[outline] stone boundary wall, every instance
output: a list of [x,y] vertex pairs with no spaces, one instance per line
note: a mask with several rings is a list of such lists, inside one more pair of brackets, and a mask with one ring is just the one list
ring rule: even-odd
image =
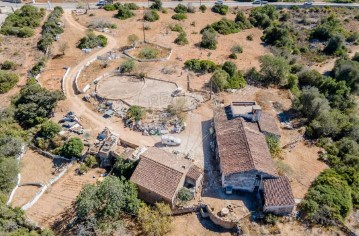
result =
[[59,159],[69,162],[73,161],[72,160],[64,157],[52,154],[48,152],[44,151],[39,148],[36,147],[32,145],[29,145],[30,148],[36,152],[44,156],[45,157],[52,159]]
[[128,52],[130,52],[136,49],[136,47],[133,47],[129,49],[124,50],[124,54],[129,57],[137,61],[142,62],[150,62],[167,61],[171,56],[173,51],[172,48],[168,48],[154,43],[146,42],[141,44],[150,44],[155,45],[161,48],[165,49],[170,50],[170,52],[168,56],[164,58],[146,59],[141,59],[133,56]]
[[226,229],[231,229],[235,228],[238,222],[236,221],[227,221],[219,217],[213,212],[212,211],[208,205],[207,204],[206,208],[209,217],[213,223],[222,227]]
[[68,67],[67,66],[66,71],[62,78],[61,83],[61,88],[63,93],[65,94],[65,81],[67,76],[70,71],[70,67]]

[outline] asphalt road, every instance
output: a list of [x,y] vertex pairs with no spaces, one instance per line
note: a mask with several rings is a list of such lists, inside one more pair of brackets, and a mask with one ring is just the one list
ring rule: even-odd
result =
[[[186,4],[190,3],[194,5],[194,6],[202,4],[210,7],[214,5],[215,1],[188,1],[190,2],[182,1],[171,1],[169,2],[163,2],[163,7],[168,8],[173,8],[180,4]],[[30,4],[38,7],[47,8],[52,8],[56,6],[60,6],[66,9],[71,10],[76,9],[78,3],[53,3],[49,4],[45,3],[37,3],[33,4]],[[341,3],[317,2],[314,2],[311,6],[316,7],[330,6],[333,7],[350,7],[359,8],[359,3],[350,3],[345,4]],[[250,2],[244,2],[228,1],[224,0],[224,4],[233,7],[254,7],[261,6],[258,4],[253,4]],[[279,7],[284,7],[284,8],[293,6],[310,7],[310,6],[304,6],[304,3],[286,2],[276,2],[267,4],[272,5]],[[15,8],[21,7],[24,4],[18,4],[6,2],[1,2],[0,6],[11,6]],[[153,3],[147,1],[145,2],[137,2],[135,3],[141,7],[147,7]],[[95,3],[90,3],[90,8],[98,8]],[[130,2],[132,1],[123,1],[123,3]]]

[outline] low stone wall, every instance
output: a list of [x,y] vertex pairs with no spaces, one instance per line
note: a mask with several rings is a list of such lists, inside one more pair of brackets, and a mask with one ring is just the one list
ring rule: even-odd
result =
[[173,49],[171,48],[164,47],[154,43],[145,42],[144,44],[150,44],[155,45],[161,48],[168,50],[170,50],[170,52],[168,56],[164,58],[147,59],[143,59],[135,57],[130,54],[130,52],[136,49],[136,47],[133,47],[129,49],[125,50],[124,49],[124,54],[129,57],[137,61],[142,62],[150,62],[167,61],[171,57]]
[[207,204],[206,208],[209,217],[213,223],[226,229],[231,229],[235,228],[238,222],[236,221],[227,221],[219,217],[213,212],[212,211],[208,205]]
[[29,145],[30,148],[36,152],[44,156],[45,157],[52,159],[59,159],[69,162],[73,161],[72,160],[64,157],[52,154],[48,152],[44,151],[39,148],[36,147],[32,145]]
[[181,207],[173,209],[172,212],[172,216],[181,215],[190,213],[199,211],[202,208],[206,207],[206,205],[200,204],[198,205],[194,205],[185,207]]
[[62,76],[61,84],[61,88],[63,93],[65,94],[65,81],[67,76],[70,71],[70,67],[68,67],[67,66],[66,71],[63,77]]
[[129,147],[135,149],[139,147],[138,145],[132,143],[120,138],[119,140],[120,140],[121,145],[124,145]]

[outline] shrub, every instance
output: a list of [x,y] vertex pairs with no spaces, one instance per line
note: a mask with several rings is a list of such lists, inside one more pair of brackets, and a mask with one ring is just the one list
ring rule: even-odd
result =
[[131,10],[138,10],[139,8],[139,6],[134,3],[126,3],[125,2],[124,7],[126,7]]
[[249,41],[253,41],[253,35],[251,34],[249,35],[245,38]]
[[234,45],[233,47],[232,45],[231,52],[234,54],[239,53],[243,53],[243,48],[239,45]]
[[352,58],[352,62],[353,61],[359,62],[359,52],[356,52]]
[[231,53],[229,56],[230,59],[237,59],[238,58],[236,54],[235,53]]
[[61,149],[61,154],[66,157],[69,158],[75,157],[79,157],[83,154],[82,153],[84,146],[80,138],[70,138],[69,140],[65,142],[65,143]]
[[91,32],[92,33],[88,33],[87,36],[81,39],[78,45],[78,48],[82,49],[87,48],[104,47],[107,45],[107,39],[105,36],[101,35],[96,36],[95,34]]
[[202,33],[202,40],[200,45],[202,46],[200,47],[206,48],[211,50],[215,50],[217,47],[217,33],[213,30],[211,30],[207,29],[209,30],[204,30]]
[[90,155],[86,157],[85,161],[85,165],[90,168],[93,168],[98,166],[98,163],[96,157],[92,155]]
[[261,69],[260,71],[263,77],[263,83],[267,85],[273,84],[274,85],[286,85],[290,69],[290,67],[287,60],[281,57],[277,57],[269,55],[263,55],[265,56],[261,56],[259,60],[261,64]]
[[132,119],[136,121],[137,122],[141,120],[145,117],[145,111],[142,107],[134,105],[130,107],[127,112],[127,117],[130,119]]
[[34,34],[34,30],[32,28],[28,27],[22,27],[24,28],[20,28],[17,35],[18,37],[25,38],[32,37]]
[[193,195],[189,189],[185,187],[182,187],[178,192],[177,197],[181,202],[185,202],[190,201],[193,197]]
[[172,18],[172,19],[180,21],[187,19],[187,17],[186,13],[177,13],[173,15]]
[[13,61],[5,60],[1,65],[1,70],[15,70],[17,66],[16,65]]
[[206,73],[211,73],[215,71],[218,67],[214,62],[207,60],[191,59],[189,60],[188,60],[184,63],[186,68],[189,70],[199,73],[208,72]]
[[125,5],[119,5],[118,9],[118,13],[114,16],[117,18],[123,20],[131,18],[131,17],[135,15],[134,14],[129,8],[124,6]]
[[266,135],[266,141],[268,145],[269,150],[273,158],[281,158],[282,154],[282,149],[280,145],[280,141],[279,138],[273,135]]
[[182,4],[178,4],[174,9],[174,12],[179,13],[187,13],[187,7],[186,6]]
[[170,233],[172,219],[171,216],[171,210],[169,206],[164,203],[155,203],[155,207],[154,208],[144,205],[139,209],[138,216],[138,220],[140,224],[145,235],[155,235],[159,236],[166,235],[169,231]]
[[45,66],[45,59],[43,58],[37,62],[32,68],[30,71],[30,74],[35,77],[38,75]]
[[103,8],[104,10],[109,11],[115,11],[116,9],[115,5],[111,4],[106,4]]
[[292,48],[294,44],[294,40],[289,31],[286,27],[282,25],[283,26],[276,26],[268,27],[268,28],[264,30],[264,34],[261,39],[266,43],[277,47],[283,47]]
[[58,35],[64,32],[63,28],[57,24],[59,23],[57,22],[61,22],[61,17],[64,11],[61,7],[55,7],[53,11],[50,13],[48,18],[42,28],[42,36],[40,40],[37,45],[38,49],[43,51],[45,52],[48,48],[54,41],[54,38]]
[[16,74],[12,73],[10,73],[0,70],[0,94],[2,94],[7,92],[14,87],[19,80],[18,76]]
[[42,136],[48,138],[53,138],[61,131],[61,127],[56,123],[50,120],[46,121],[41,125],[41,127],[39,133]]
[[129,180],[135,170],[136,166],[137,166],[138,162],[133,161],[129,159],[125,159],[121,156],[120,156],[116,158],[115,159],[115,163],[113,167],[113,172],[116,176],[121,177],[123,177]]
[[160,16],[159,15],[155,10],[150,10],[152,11],[147,11],[144,16],[144,20],[151,22],[153,22],[159,20]]
[[355,61],[345,60],[340,59],[335,62],[335,65],[332,71],[333,76],[336,80],[341,81],[345,81],[347,86],[350,87],[352,93],[358,93],[359,89],[359,62]]
[[199,8],[202,13],[204,13],[207,9],[208,8],[204,5],[201,5]]
[[229,9],[230,8],[226,5],[215,5],[212,7],[212,11],[216,13],[218,13],[222,15],[226,15]]
[[136,43],[139,39],[139,38],[136,34],[132,34],[128,36],[128,41],[131,45],[135,45]]
[[99,28],[101,29],[105,28],[109,28],[116,29],[117,28],[116,24],[113,24],[112,22],[102,19],[95,19],[91,21],[88,26],[91,29],[95,29]]
[[240,32],[241,29],[240,26],[233,21],[224,18],[219,21],[212,24],[203,29],[202,32],[207,29],[211,28],[221,34],[226,35]]
[[344,42],[344,38],[340,35],[333,35],[329,40],[326,46],[323,51],[327,54],[332,55],[340,56],[346,53],[346,48]]
[[154,10],[161,11],[162,9],[162,1],[160,0],[155,0],[154,3],[149,7]]
[[247,29],[252,28],[252,26],[249,20],[247,19],[242,11],[238,11],[236,15],[235,21],[238,26],[242,29]]
[[120,72],[123,73],[127,73],[133,71],[135,66],[135,61],[131,59],[129,59],[125,61],[121,64],[120,68]]
[[227,72],[230,76],[233,76],[237,70],[237,66],[232,62],[228,61],[224,63],[222,67],[223,70]]
[[310,34],[310,38],[313,39],[318,39],[324,41],[328,40],[329,39],[336,34],[341,34],[345,31],[339,19],[338,19],[333,15],[330,16],[324,19],[314,28]]
[[181,25],[177,24],[173,25],[170,26],[171,31],[179,32],[183,32],[184,31]]
[[222,70],[216,70],[212,76],[210,82],[211,89],[215,92],[220,92],[224,90],[224,89],[228,87],[228,80],[230,76],[229,75],[226,71]]
[[279,15],[275,7],[275,6],[270,5],[266,5],[263,7],[257,7],[252,9],[250,15],[249,19],[252,25],[265,29],[272,25],[273,21],[277,20]]
[[157,58],[159,54],[159,51],[157,49],[150,47],[145,47],[140,51],[139,56],[140,58],[151,59]]
[[275,225],[276,224],[278,220],[277,216],[274,215],[269,213],[270,214],[266,214],[264,218],[264,222],[267,224]]
[[246,86],[246,82],[243,76],[243,74],[238,71],[237,70],[227,81],[228,83],[226,89],[238,89],[242,88]]
[[179,45],[185,45],[189,43],[187,37],[186,33],[184,32],[180,32],[180,33],[177,38],[176,38],[174,42]]

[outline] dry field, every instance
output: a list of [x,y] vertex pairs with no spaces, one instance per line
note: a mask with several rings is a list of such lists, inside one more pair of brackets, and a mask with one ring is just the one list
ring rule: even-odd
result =
[[75,169],[79,167],[77,164],[70,168],[66,174],[57,182],[48,189],[38,202],[33,205],[26,213],[29,218],[40,225],[44,227],[50,227],[55,221],[66,209],[70,207],[85,184],[90,184],[95,183],[100,176],[100,174],[105,171],[101,169],[91,169],[85,174],[81,176],[75,175]]

